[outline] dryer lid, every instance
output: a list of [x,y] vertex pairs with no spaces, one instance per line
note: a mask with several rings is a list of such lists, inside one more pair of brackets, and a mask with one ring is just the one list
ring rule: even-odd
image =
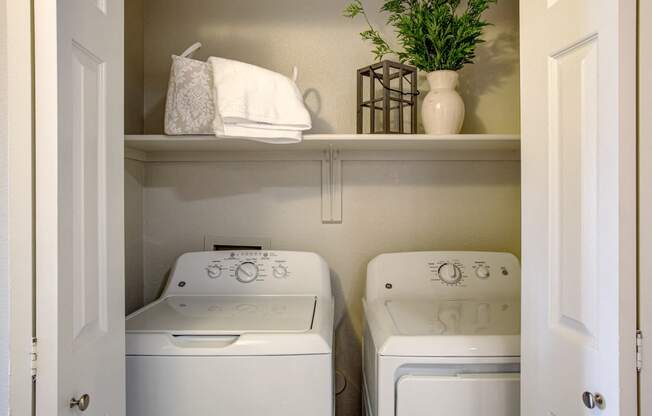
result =
[[169,333],[177,335],[238,335],[249,332],[268,333],[304,332],[311,330],[317,297],[311,296],[260,296],[171,296],[155,302],[127,318],[125,331],[133,333]]
[[515,300],[465,300],[427,299],[423,298],[409,299],[398,299],[378,300],[364,306],[373,339],[380,355],[389,356],[435,357],[518,357],[520,353],[520,303]]
[[520,335],[520,303],[512,301],[490,300],[463,300],[411,299],[409,300],[386,300],[385,305],[392,320],[397,335],[419,336],[426,335],[434,336],[465,335],[475,336],[480,335]]

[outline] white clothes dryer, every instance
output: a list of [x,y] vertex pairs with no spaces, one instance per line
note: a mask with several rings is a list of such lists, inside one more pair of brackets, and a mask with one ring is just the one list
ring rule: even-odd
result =
[[365,313],[364,354],[364,405],[367,416],[431,416],[435,414],[462,416],[518,416],[520,404],[520,269],[518,260],[512,254],[484,252],[411,252],[382,254],[368,263],[366,297],[363,301]]
[[127,416],[243,415],[302,416],[308,415],[333,416],[333,367],[332,354],[333,308],[329,269],[325,261],[315,253],[272,251],[199,252],[183,254],[177,261],[161,298],[127,317],[126,324]]

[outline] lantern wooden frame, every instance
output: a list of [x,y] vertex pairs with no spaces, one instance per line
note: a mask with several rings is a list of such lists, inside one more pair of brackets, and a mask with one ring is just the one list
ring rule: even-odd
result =
[[[417,97],[419,93],[417,89],[417,68],[399,63],[385,60],[359,69],[357,73],[357,115],[356,126],[358,135],[363,133],[365,108],[368,109],[370,131],[367,133],[376,134],[394,134],[417,133]],[[391,113],[398,109],[398,131],[391,131]],[[410,122],[408,130],[404,125],[405,118],[404,111],[406,107],[410,107]],[[381,111],[382,127],[377,131],[376,124],[377,120],[376,113],[379,109]],[[368,99],[364,99],[364,82],[368,83],[369,93]],[[398,89],[391,88],[392,81],[398,79]],[[377,87],[379,83],[383,94],[377,97]]]

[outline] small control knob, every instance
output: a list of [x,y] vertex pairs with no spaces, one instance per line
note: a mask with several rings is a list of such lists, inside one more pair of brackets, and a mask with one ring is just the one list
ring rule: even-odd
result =
[[441,280],[445,283],[450,284],[455,284],[461,281],[462,275],[461,271],[459,267],[452,263],[444,263],[439,267],[438,271],[438,275]]
[[206,271],[209,278],[214,279],[220,277],[220,276],[222,272],[222,267],[218,264],[211,264],[207,266]]
[[244,262],[238,265],[235,271],[235,276],[237,280],[243,283],[249,283],[255,280],[258,276],[258,268],[256,264],[252,262]]
[[486,279],[490,276],[490,272],[488,267],[484,265],[478,265],[475,271],[477,277],[482,279]]
[[288,271],[286,266],[282,265],[277,265],[279,266],[274,267],[273,272],[274,277],[277,278],[285,278],[287,275]]

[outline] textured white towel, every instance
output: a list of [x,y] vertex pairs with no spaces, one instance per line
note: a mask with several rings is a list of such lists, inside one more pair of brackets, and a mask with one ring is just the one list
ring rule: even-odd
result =
[[216,118],[213,125],[217,137],[239,137],[272,143],[293,143],[301,141],[303,131],[311,128],[311,117],[304,105],[301,93],[292,80],[278,73],[249,64],[217,57],[212,57],[208,60],[213,69]]

